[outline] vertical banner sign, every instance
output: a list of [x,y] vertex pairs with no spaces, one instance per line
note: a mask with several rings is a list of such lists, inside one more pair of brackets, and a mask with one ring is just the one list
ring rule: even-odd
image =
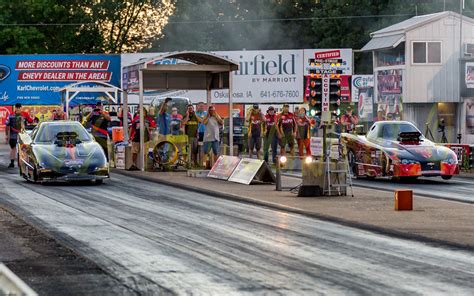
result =
[[323,74],[322,79],[322,90],[323,88],[322,95],[322,114],[321,121],[327,123],[329,123],[331,119],[330,108],[329,109],[330,100],[329,95],[330,97],[330,78],[329,74]]

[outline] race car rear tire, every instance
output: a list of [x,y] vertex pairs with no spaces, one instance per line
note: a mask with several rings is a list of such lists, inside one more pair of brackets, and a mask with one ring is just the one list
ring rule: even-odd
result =
[[450,175],[443,175],[440,177],[444,180],[449,180],[454,176]]

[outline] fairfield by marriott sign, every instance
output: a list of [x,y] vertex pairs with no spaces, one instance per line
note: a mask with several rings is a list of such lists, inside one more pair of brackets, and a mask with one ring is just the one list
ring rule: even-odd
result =
[[233,72],[236,75],[296,75],[296,70],[295,66],[296,62],[296,53],[286,54],[271,54],[257,53],[250,55],[239,55],[238,59],[233,58],[234,61],[238,62],[240,66],[238,71]]

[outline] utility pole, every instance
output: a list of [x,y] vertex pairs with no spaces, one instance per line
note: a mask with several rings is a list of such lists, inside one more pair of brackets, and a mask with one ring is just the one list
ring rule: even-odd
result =
[[[464,72],[462,68],[463,50],[463,18],[464,0],[460,0],[460,28],[459,49],[460,52],[459,57],[459,64],[460,70],[459,68],[460,77],[462,77]],[[459,93],[458,114],[458,129],[457,127],[458,133],[457,138],[459,143],[461,143],[462,132],[461,125],[462,119],[461,121],[462,109],[462,103],[461,90],[464,82],[463,80],[465,79],[460,79],[459,88]]]

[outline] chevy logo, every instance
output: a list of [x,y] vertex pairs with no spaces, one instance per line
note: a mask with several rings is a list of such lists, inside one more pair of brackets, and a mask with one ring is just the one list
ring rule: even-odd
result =
[[434,162],[429,162],[431,163],[427,163],[427,165],[432,166],[436,165],[435,164]]
[[9,67],[5,65],[0,65],[0,82],[4,80],[9,76],[11,72]]

